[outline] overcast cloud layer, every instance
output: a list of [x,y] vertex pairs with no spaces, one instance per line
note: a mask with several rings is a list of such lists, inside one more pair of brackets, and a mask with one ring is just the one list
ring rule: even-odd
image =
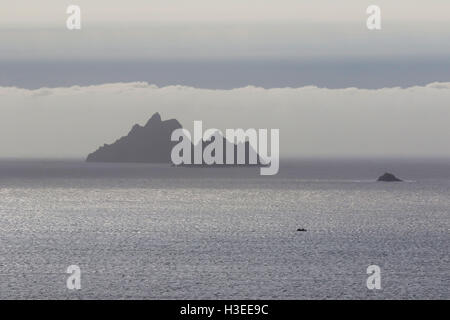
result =
[[[120,82],[143,81],[160,85],[182,85],[206,88],[227,89],[253,85],[267,88],[312,85],[333,88],[357,87],[375,89],[384,87],[422,85],[435,81],[450,82],[450,18],[450,0],[378,0],[375,4],[381,7],[382,30],[371,31],[366,28],[367,7],[375,3],[367,0],[276,0],[189,0],[130,0],[125,2],[117,0],[43,0],[39,1],[19,0],[12,1],[0,0],[0,86],[15,86],[25,88],[80,86]],[[81,30],[67,30],[66,25],[66,7],[75,3],[81,7]]]
[[229,0],[225,1],[217,0],[130,0],[126,1],[118,0],[79,0],[75,1],[67,0],[43,0],[39,1],[19,0],[12,1],[0,0],[0,5],[4,6],[0,12],[0,22],[5,23],[40,24],[45,23],[49,24],[63,22],[64,18],[59,15],[68,5],[75,4],[85,9],[87,22],[120,22],[177,21],[284,21],[288,20],[341,21],[359,20],[359,13],[370,5],[376,4],[385,9],[386,18],[407,21],[448,21],[448,10],[450,10],[450,3],[446,0],[395,0],[379,0],[375,2],[370,0],[346,0],[342,1],[330,0],[279,0],[275,1],[263,0]]
[[179,86],[158,87],[144,83],[114,83],[95,86],[30,90],[11,87],[0,87],[0,147],[1,157],[84,157],[101,145],[112,142],[129,131],[133,124],[138,123],[143,125],[154,112],[160,112],[163,119],[176,118],[190,131],[194,120],[203,120],[205,128],[280,128],[281,157],[332,156],[397,156],[446,157],[450,156],[448,145],[450,138],[450,83],[434,83],[423,87],[397,88],[370,90],[353,88],[341,89],[326,89],[314,87],[266,89],[255,87],[247,87],[230,90],[213,90]]

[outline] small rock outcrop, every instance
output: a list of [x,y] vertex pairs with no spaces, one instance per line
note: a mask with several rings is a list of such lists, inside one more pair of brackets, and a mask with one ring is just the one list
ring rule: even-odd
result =
[[402,180],[398,178],[394,175],[390,173],[384,173],[383,175],[379,177],[377,181],[386,182],[401,182]]

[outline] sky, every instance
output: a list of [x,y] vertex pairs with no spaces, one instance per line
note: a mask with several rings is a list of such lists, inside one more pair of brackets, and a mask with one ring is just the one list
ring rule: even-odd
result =
[[379,0],[375,1],[357,0],[344,0],[340,1],[328,0],[317,0],[313,1],[299,0],[230,0],[226,1],[216,0],[130,0],[125,2],[120,0],[44,0],[37,2],[31,2],[27,0],[6,1],[2,0],[1,21],[8,24],[20,23],[25,24],[44,23],[49,24],[64,21],[60,14],[69,5],[78,5],[87,11],[87,22],[126,22],[135,21],[142,22],[155,21],[255,21],[294,20],[335,21],[358,21],[360,13],[369,5],[374,4],[386,9],[386,18],[407,21],[448,21],[448,12],[450,5],[447,0],[432,0],[425,2],[421,0]]
[[0,88],[0,103],[2,115],[0,119],[0,144],[3,157],[60,157],[82,158],[105,143],[110,143],[127,134],[135,123],[144,125],[154,112],[159,112],[164,120],[174,118],[180,121],[183,127],[193,132],[193,120],[202,120],[204,130],[210,128],[223,129],[230,128],[280,129],[280,156],[284,158],[323,157],[450,157],[448,145],[450,138],[450,83],[437,83],[407,88],[390,88],[375,90],[353,88],[341,89],[327,89],[315,87],[265,89],[251,86],[231,90],[203,89],[181,86],[157,87],[146,82],[107,84],[87,87],[45,88],[34,90],[14,88]]
[[[82,157],[100,145],[127,133],[134,123],[143,123],[157,110],[165,117],[175,117],[188,127],[197,113],[215,126],[275,126],[281,128],[282,154],[288,156],[450,156],[446,143],[449,137],[448,98],[450,74],[450,0],[379,0],[375,2],[362,0],[226,0],[175,0],[167,1],[139,0],[74,0],[10,1],[0,0],[0,149],[0,157]],[[375,3],[381,7],[382,30],[369,31],[366,26],[366,7]],[[81,7],[82,30],[66,29],[66,7],[74,4]],[[306,138],[300,145],[295,145],[296,134]],[[242,109],[247,110],[238,118],[234,115]]]
[[[101,84],[111,82],[146,81],[160,86],[177,84],[199,87],[226,89],[249,85],[272,87],[315,85],[333,88],[353,86],[368,88],[421,85],[436,81],[448,81],[450,46],[450,2],[446,0],[421,1],[417,0],[377,1],[381,9],[382,31],[369,31],[366,27],[366,9],[373,1],[357,0],[336,1],[332,0],[305,1],[297,0],[232,0],[228,1],[206,0],[184,0],[162,1],[140,0],[120,1],[88,0],[68,1],[55,0],[31,1],[18,0],[13,2],[0,0],[0,71],[0,86],[14,86],[30,88]],[[66,30],[66,9],[69,4],[77,4],[81,7],[82,29],[73,31]]]
[[[449,54],[450,44],[441,39],[450,33],[450,21],[448,17],[450,2],[443,0],[420,1],[416,0],[378,1],[382,15],[382,31],[369,32],[366,27],[366,8],[373,2],[362,0],[346,0],[342,1],[326,0],[307,1],[295,0],[230,0],[226,1],[208,0],[189,0],[156,1],[148,0],[112,1],[98,0],[94,1],[80,0],[76,1],[46,0],[35,2],[20,0],[12,2],[1,0],[0,5],[0,35],[3,46],[0,57],[6,59],[92,59],[96,58],[117,60],[130,58],[137,59],[214,59],[277,58],[292,59],[334,56],[344,57],[367,56],[432,55]],[[67,31],[65,22],[68,16],[65,11],[68,4],[80,5],[82,16],[82,31]]]

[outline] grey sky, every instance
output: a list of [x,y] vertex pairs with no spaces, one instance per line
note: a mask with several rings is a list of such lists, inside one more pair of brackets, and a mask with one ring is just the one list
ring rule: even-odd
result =
[[[141,0],[120,1],[116,0],[85,0],[69,1],[54,0],[30,1],[20,0],[10,1],[0,0],[0,41],[2,45],[0,60],[125,60],[129,59],[148,60],[170,59],[205,60],[262,59],[285,59],[296,60],[318,58],[371,58],[435,57],[449,56],[450,50],[450,31],[450,2],[446,0],[423,1],[419,0],[380,0],[375,3],[381,7],[382,19],[382,31],[368,31],[366,27],[366,7],[374,2],[363,0],[314,0],[269,0],[173,0],[169,1]],[[80,5],[82,14],[82,31],[70,31],[66,29],[66,7],[70,4]]]
[[332,22],[283,22],[277,21],[251,22],[151,22],[139,25],[133,22],[129,24],[83,23],[82,31],[67,31],[63,22],[59,27],[32,26],[24,24],[20,27],[4,26],[0,28],[0,42],[2,46],[0,53],[0,86],[14,86],[32,88],[47,86],[86,85],[114,82],[145,81],[161,85],[180,84],[199,87],[231,88],[248,85],[269,87],[300,86],[311,84],[329,87],[355,86],[368,88],[419,85],[435,81],[450,81],[450,23],[441,21],[426,22],[384,21],[382,31],[368,31],[365,26],[365,14],[363,10],[358,21]]
[[305,0],[226,0],[131,0],[127,1],[117,0],[43,0],[39,1],[17,0],[13,1],[1,0],[0,22],[7,24],[56,24],[64,20],[61,14],[69,4],[80,5],[85,13],[86,23],[93,23],[114,22],[118,23],[160,21],[266,21],[284,21],[288,20],[301,21],[359,21],[361,12],[364,12],[368,5],[376,4],[382,7],[386,20],[405,21],[448,21],[448,13],[450,9],[450,3],[446,0],[431,0],[427,1],[417,0],[379,0],[375,1],[361,0],[317,0],[313,1]]
[[[100,145],[127,133],[132,124],[145,122],[153,112],[159,111],[165,117],[176,117],[187,127],[194,120],[205,120],[208,126],[225,127],[274,127],[281,129],[281,150],[283,156],[448,156],[450,83],[450,0],[380,0],[375,2],[362,0],[275,0],[174,0],[170,1],[130,0],[76,0],[10,1],[0,0],[0,146],[3,157],[82,157]],[[82,31],[66,30],[66,7],[71,4],[80,4],[82,12]],[[375,3],[382,9],[382,31],[368,31],[366,27],[366,7]],[[427,85],[434,82],[448,82],[441,85]],[[369,90],[390,87],[411,87],[416,87]],[[143,80],[150,84],[130,83]],[[324,88],[359,88],[331,90]],[[312,84],[323,88],[304,87]],[[170,87],[158,88],[151,85]],[[251,85],[265,88],[246,87]]]
[[445,82],[450,80],[450,60],[445,57],[428,57],[388,59],[367,58],[363,59],[330,59],[281,60],[277,59],[254,60],[250,59],[205,61],[200,59],[196,60],[131,60],[108,61],[101,60],[77,61],[0,61],[0,86],[13,86],[36,89],[44,86],[51,87],[61,87],[77,85],[96,85],[105,83],[143,81],[161,86],[178,84],[200,88],[221,89],[228,89],[252,85],[266,88],[281,87],[300,87],[310,85],[331,88],[357,87],[361,88],[406,87],[416,85],[424,85],[437,81]]
[[[0,0],[0,86],[14,86],[30,88],[83,85],[131,81],[145,81],[159,85],[179,84],[211,88],[229,88],[251,85],[268,87],[299,86],[311,84],[333,88],[353,86],[368,88],[421,85],[435,81],[449,81],[450,67],[450,2],[446,0],[422,1],[418,0],[376,1],[382,11],[382,31],[368,31],[366,27],[366,9],[373,1],[357,0],[317,0],[313,1],[289,0],[174,0],[170,1],[138,0],[123,1],[113,0],[76,0],[10,1]],[[70,31],[65,28],[66,9],[69,4],[79,4],[82,14],[82,31]]]
[[30,90],[0,87],[0,147],[3,157],[83,157],[105,143],[110,143],[128,133],[134,123],[144,124],[154,112],[160,112],[163,119],[175,118],[191,131],[193,120],[202,120],[205,128],[280,128],[280,151],[282,157],[326,156],[427,157],[449,157],[450,124],[450,83],[433,84],[424,87],[398,88],[375,90],[355,89],[323,89],[314,87],[269,89],[250,87],[231,90],[210,90],[176,86],[160,88],[144,83],[128,83],[124,84],[108,84],[97,86]]

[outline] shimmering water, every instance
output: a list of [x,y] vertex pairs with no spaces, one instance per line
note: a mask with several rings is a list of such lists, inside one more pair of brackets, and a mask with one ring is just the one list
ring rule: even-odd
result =
[[[194,299],[325,299],[450,298],[450,165],[446,162],[362,161],[311,161],[282,165],[279,176],[261,178],[255,169],[203,169],[137,164],[87,164],[75,161],[11,161],[0,161],[0,298],[27,298]],[[73,263],[81,268],[81,291],[69,291],[66,287],[66,268]],[[366,286],[366,268],[372,264],[381,266],[382,289],[370,291]],[[409,181],[402,183],[378,183],[373,181],[387,169]],[[308,232],[296,232],[302,226]]]

